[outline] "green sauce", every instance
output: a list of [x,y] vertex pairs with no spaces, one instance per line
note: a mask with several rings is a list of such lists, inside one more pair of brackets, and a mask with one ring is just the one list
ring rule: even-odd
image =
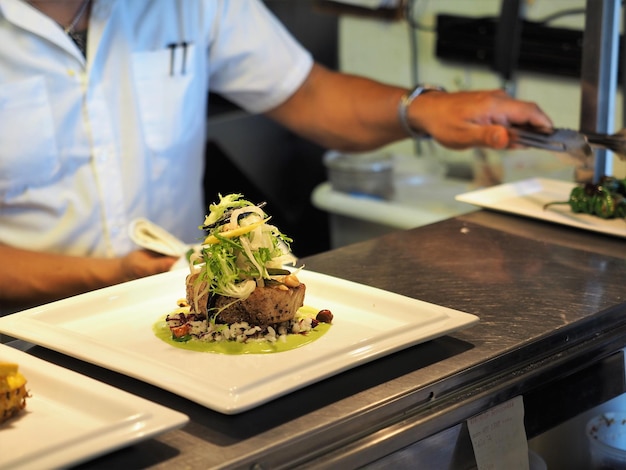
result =
[[[236,355],[245,354],[266,354],[286,351],[298,348],[308,344],[318,339],[330,330],[331,324],[321,322],[313,329],[303,334],[290,334],[286,336],[286,341],[278,340],[276,342],[253,340],[243,343],[232,341],[207,342],[194,339],[186,341],[177,341],[172,338],[172,334],[165,320],[165,315],[153,325],[153,331],[158,338],[171,345],[178,348],[202,352]],[[298,312],[307,315],[315,314],[318,310],[313,309],[312,307],[304,306]]]

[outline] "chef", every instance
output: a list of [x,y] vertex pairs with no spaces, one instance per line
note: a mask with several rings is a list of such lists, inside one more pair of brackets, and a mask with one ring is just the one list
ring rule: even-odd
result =
[[318,64],[259,0],[0,0],[0,260],[0,310],[22,308],[168,270],[176,259],[136,249],[126,233],[130,221],[140,217],[151,220],[187,242],[195,241],[204,213],[202,189],[207,91],[217,92],[251,113],[262,113],[300,135],[327,148],[349,151],[366,151],[404,138],[429,136],[448,148],[461,149],[475,146],[501,149],[509,146],[506,124],[552,125],[549,118],[535,104],[511,99],[503,91],[447,92],[435,86],[419,85],[411,90],[329,70]]

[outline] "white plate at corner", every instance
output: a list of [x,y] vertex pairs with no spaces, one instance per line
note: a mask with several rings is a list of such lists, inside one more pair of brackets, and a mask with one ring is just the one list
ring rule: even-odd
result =
[[162,316],[176,308],[176,300],[184,296],[186,270],[181,269],[92,292],[0,318],[0,331],[153,384],[224,414],[239,413],[338,373],[408,347],[475,324],[479,320],[476,316],[348,281],[305,270],[297,275],[307,287],[305,303],[318,309],[330,309],[334,315],[333,325],[327,333],[316,341],[297,349],[273,354],[228,355],[197,352],[173,347],[157,338],[151,328]]
[[517,182],[504,184],[461,194],[456,196],[456,200],[485,208],[542,220],[619,237],[626,237],[626,221],[620,218],[607,220],[593,215],[573,213],[568,205],[557,205],[544,209],[545,204],[556,201],[567,201],[576,183],[557,180],[538,178],[533,178]]
[[30,393],[25,410],[15,417],[0,425],[0,469],[26,469],[67,467],[81,463],[104,454],[149,438],[166,431],[181,427],[189,420],[186,415],[130,394],[8,346],[0,344],[0,361],[13,362],[19,364],[19,370],[27,379],[27,389]]

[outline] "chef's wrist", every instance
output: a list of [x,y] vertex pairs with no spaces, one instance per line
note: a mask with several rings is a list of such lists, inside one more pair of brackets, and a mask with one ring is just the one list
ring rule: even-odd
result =
[[425,84],[419,84],[402,95],[398,104],[398,118],[407,135],[415,139],[422,139],[431,137],[426,132],[415,129],[411,124],[409,118],[409,109],[412,103],[420,96],[426,93],[435,91],[442,92],[446,91],[443,87]]

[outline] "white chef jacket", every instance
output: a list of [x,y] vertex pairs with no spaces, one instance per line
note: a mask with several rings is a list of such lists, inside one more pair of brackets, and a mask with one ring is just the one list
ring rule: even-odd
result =
[[21,0],[0,0],[0,242],[17,247],[77,255],[108,256],[123,255],[134,248],[126,232],[131,220],[141,216],[163,226],[188,243],[198,241],[205,212],[202,195],[207,93],[210,88],[251,112],[263,112],[285,101],[302,83],[312,67],[312,58],[286,31],[259,0],[93,0],[89,25],[86,61],[74,43],[55,22]]

